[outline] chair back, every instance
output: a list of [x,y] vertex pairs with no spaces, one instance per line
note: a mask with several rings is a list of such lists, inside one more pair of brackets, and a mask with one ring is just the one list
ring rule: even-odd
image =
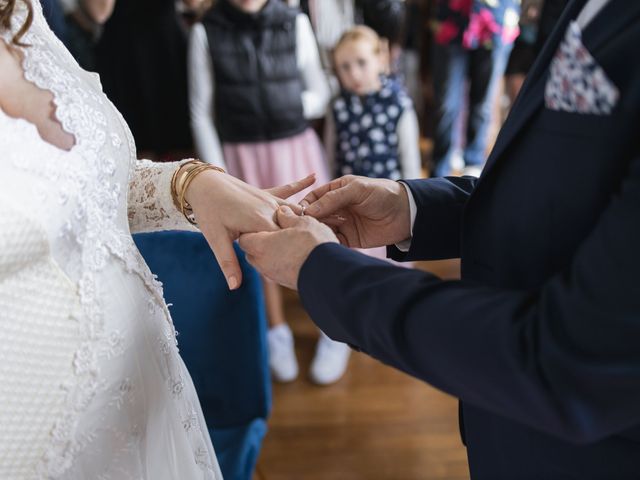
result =
[[267,326],[261,279],[258,274],[247,262],[242,251],[235,245],[243,275],[243,284],[238,290],[231,292],[210,248],[202,235],[194,232],[169,231],[133,235],[135,242],[152,271],[163,284],[166,303],[172,304],[170,310],[178,335],[178,347],[195,385],[209,429],[233,427],[247,424],[257,418],[267,419],[271,406],[271,386],[268,366],[266,334]]

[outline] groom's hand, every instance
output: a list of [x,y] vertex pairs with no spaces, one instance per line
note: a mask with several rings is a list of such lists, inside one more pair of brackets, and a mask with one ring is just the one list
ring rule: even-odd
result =
[[282,206],[277,210],[276,221],[282,230],[267,232],[253,233],[241,235],[239,241],[241,248],[246,252],[248,261],[266,277],[282,285],[297,290],[299,272],[312,250],[320,244],[332,242],[338,244],[338,240],[330,228],[314,219],[306,216],[298,216],[287,206]]
[[342,244],[350,247],[363,248],[377,247],[399,243],[411,237],[411,224],[409,200],[404,186],[397,182],[384,179],[373,179],[348,175],[335,180],[313,191],[300,204],[306,207],[306,214],[314,217],[332,227]]

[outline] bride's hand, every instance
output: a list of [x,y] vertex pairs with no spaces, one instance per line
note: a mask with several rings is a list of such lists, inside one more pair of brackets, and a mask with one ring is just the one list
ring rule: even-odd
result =
[[302,210],[300,206],[289,203],[285,199],[312,185],[315,181],[315,175],[311,175],[297,182],[267,190],[261,190],[251,186],[230,175],[206,169],[194,179],[185,193],[185,198],[192,208],[199,227],[211,247],[231,290],[238,288],[242,281],[242,273],[232,244],[241,234],[265,231],[274,231],[279,229],[275,219],[275,213],[280,205],[289,205],[296,213],[301,214]]

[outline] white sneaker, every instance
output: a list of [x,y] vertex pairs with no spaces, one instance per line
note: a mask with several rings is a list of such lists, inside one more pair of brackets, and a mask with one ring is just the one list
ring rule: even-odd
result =
[[349,346],[344,343],[333,341],[322,332],[321,333],[317,346],[315,355],[310,368],[310,377],[313,382],[320,385],[326,385],[334,383],[340,379],[344,374],[346,370],[351,350]]
[[269,364],[272,375],[274,379],[280,382],[290,382],[296,379],[298,375],[298,365],[294,349],[293,335],[288,325],[282,324],[269,329],[267,335],[269,354]]

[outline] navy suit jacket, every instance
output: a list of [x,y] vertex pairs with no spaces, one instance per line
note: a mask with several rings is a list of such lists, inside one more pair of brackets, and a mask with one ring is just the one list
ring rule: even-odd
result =
[[584,30],[582,41],[620,91],[620,98],[611,115],[577,114],[545,108],[544,90],[551,60],[569,24],[585,4],[585,0],[572,1],[533,68],[503,128],[479,181],[469,177],[407,181],[419,207],[409,253],[392,252],[393,258],[411,260],[462,257],[462,281],[443,281],[428,273],[399,268],[330,243],[317,247],[302,267],[298,285],[303,303],[318,326],[333,338],[348,343],[378,359],[462,399],[461,430],[467,446],[471,473],[473,479],[640,479],[640,278],[640,60],[640,1],[612,0]]

